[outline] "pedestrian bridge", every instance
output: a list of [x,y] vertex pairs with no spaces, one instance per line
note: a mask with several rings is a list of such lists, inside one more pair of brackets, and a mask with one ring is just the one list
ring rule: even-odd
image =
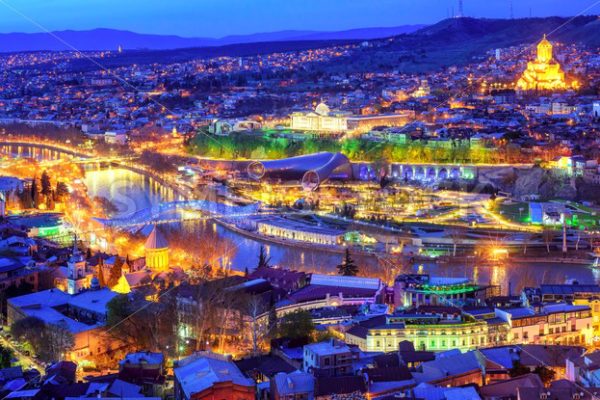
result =
[[187,201],[177,201],[161,203],[155,206],[139,210],[132,213],[113,218],[96,218],[94,219],[107,227],[122,228],[129,228],[143,226],[152,223],[174,223],[188,220],[192,220],[216,218],[222,219],[230,223],[237,223],[239,219],[244,219],[257,213],[259,208],[259,203],[242,206],[229,205],[217,202],[205,200],[191,200]]

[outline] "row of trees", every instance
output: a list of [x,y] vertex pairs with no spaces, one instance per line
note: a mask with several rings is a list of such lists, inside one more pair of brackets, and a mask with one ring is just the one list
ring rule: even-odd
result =
[[40,319],[36,317],[31,316],[16,321],[11,326],[11,332],[15,338],[21,341],[29,343],[41,360],[48,362],[64,359],[64,354],[72,349],[74,345],[74,338],[67,328],[66,323],[46,324]]
[[193,154],[211,157],[233,159],[241,157],[255,159],[276,159],[324,151],[335,152],[342,152],[352,160],[363,161],[373,161],[384,159],[395,162],[468,163],[495,163],[504,162],[508,159],[514,162],[522,161],[523,157],[511,147],[489,148],[479,145],[471,146],[465,141],[451,143],[451,145],[442,145],[435,142],[419,141],[410,141],[406,143],[378,142],[360,139],[346,139],[340,140],[324,138],[320,139],[313,138],[304,140],[295,140],[286,138],[265,136],[253,136],[245,134],[234,134],[224,137],[211,136],[204,132],[195,136],[188,144],[188,150]]
[[53,186],[51,176],[47,171],[43,171],[41,178],[34,177],[31,186],[19,192],[18,197],[21,204],[22,208],[26,209],[31,208],[39,208],[41,204],[45,204],[46,209],[53,210],[56,202],[62,202],[69,193],[67,185],[63,182],[59,181]]

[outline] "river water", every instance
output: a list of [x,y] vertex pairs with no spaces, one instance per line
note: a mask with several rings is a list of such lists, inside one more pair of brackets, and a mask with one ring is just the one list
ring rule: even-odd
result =
[[[410,265],[400,268],[398,272],[420,272],[440,276],[468,277],[483,284],[499,284],[505,293],[510,283],[513,289],[518,288],[525,284],[534,285],[544,282],[551,283],[560,283],[570,280],[589,283],[600,281],[600,272],[584,265],[542,264],[514,264],[465,265],[455,266],[432,263],[420,265]],[[171,190],[165,188],[148,178],[133,172],[121,169],[101,169],[87,172],[86,182],[91,196],[104,196],[112,200],[119,208],[119,214],[133,211],[156,204],[163,200],[170,201],[176,197]],[[255,266],[261,243],[254,240],[230,231],[211,221],[190,221],[172,225],[162,228],[168,238],[180,239],[182,233],[192,243],[201,243],[209,238],[218,240],[227,244],[228,260],[232,269],[238,270],[251,269]],[[340,263],[342,256],[338,254],[320,251],[315,251],[274,244],[265,244],[272,264],[312,272],[335,272],[335,266]],[[371,271],[376,271],[381,263],[376,257],[356,257],[359,265]]]
[[[396,272],[412,272],[427,273],[437,276],[467,277],[482,284],[499,284],[505,294],[510,283],[514,291],[524,285],[537,285],[541,283],[561,283],[571,280],[576,280],[581,283],[592,283],[600,281],[600,270],[595,270],[586,265],[542,264],[507,264],[491,263],[487,265],[446,265],[433,262],[420,265],[407,265],[399,268]],[[190,253],[207,251],[201,248],[207,243],[212,243],[213,252],[223,253],[222,257],[229,268],[242,271],[246,268],[251,269],[256,266],[259,250],[262,243],[230,231],[211,221],[189,221],[161,227],[173,247],[185,243],[184,250]],[[173,191],[142,175],[122,168],[109,168],[87,170],[85,181],[90,197],[99,196],[105,197],[112,201],[118,209],[114,216],[120,216],[155,205],[162,201],[170,201],[178,199]],[[264,243],[273,265],[312,272],[325,273],[333,273],[343,257],[339,254]],[[4,153],[34,158],[40,160],[58,159],[62,155],[56,152],[24,147],[0,146]],[[355,257],[360,267],[370,275],[379,272],[381,263],[375,256],[369,257]]]

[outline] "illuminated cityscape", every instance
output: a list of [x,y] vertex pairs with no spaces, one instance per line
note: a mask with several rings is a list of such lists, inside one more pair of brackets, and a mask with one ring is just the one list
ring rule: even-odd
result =
[[[148,2],[117,5],[107,0],[84,6],[70,0],[10,2],[0,2],[0,44],[0,285],[2,321],[0,332],[0,400],[114,399],[411,400],[600,400],[600,15],[600,2],[581,0],[535,8],[536,1],[508,2],[501,13],[496,5],[454,0],[411,2],[405,7],[331,0],[331,4],[272,4],[265,0],[251,0],[252,8],[235,0],[203,4]],[[67,18],[65,9],[77,11],[78,19]]]

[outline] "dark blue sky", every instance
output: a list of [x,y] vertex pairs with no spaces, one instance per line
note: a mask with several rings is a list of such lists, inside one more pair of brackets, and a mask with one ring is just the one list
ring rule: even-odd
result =
[[[457,0],[0,0],[0,32],[34,32],[42,30],[36,23],[50,30],[74,29],[79,30],[101,27],[123,29],[146,33],[178,34],[184,36],[198,36],[219,37],[234,34],[243,34],[291,29],[308,30],[341,30],[361,27],[392,26],[407,24],[433,23],[447,17],[457,6]],[[567,15],[577,14],[598,0],[513,0],[514,17],[527,17],[531,12],[534,16]],[[509,16],[509,0],[464,0],[464,11],[467,16],[505,18]],[[585,14],[600,14],[600,5],[596,5]]]

